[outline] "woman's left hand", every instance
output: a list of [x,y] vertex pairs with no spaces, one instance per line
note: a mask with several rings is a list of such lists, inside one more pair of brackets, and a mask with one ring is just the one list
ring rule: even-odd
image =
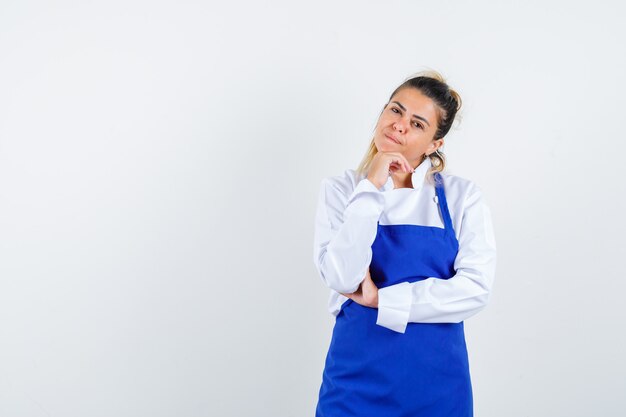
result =
[[378,288],[375,284],[371,278],[370,272],[368,267],[366,275],[364,279],[359,286],[357,290],[353,293],[348,294],[342,293],[341,294],[366,307],[378,308]]

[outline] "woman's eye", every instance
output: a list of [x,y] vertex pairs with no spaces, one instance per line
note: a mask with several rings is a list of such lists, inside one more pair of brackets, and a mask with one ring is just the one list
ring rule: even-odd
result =
[[[400,113],[399,109],[392,107],[391,110],[392,112],[396,113]],[[413,124],[418,128],[423,129],[423,126],[420,124],[416,122]]]

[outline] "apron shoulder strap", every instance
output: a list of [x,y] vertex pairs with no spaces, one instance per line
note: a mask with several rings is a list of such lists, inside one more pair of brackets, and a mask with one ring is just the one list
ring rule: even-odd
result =
[[435,172],[434,176],[436,191],[438,199],[438,203],[444,224],[446,230],[454,236],[454,232],[451,218],[448,207],[443,183],[443,179],[439,172]]

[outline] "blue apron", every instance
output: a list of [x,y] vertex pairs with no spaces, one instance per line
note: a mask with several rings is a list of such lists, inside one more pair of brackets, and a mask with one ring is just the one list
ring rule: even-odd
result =
[[[342,305],[336,319],[325,364],[315,417],[414,417],[421,416],[436,417],[443,416],[466,417],[473,416],[472,390],[463,323],[423,323],[409,322],[403,334],[376,324],[378,309],[363,306],[348,298]],[[371,277],[379,288],[403,282],[415,282],[431,277],[447,279],[455,275],[454,264],[459,245],[454,232],[440,174],[435,172],[435,184],[439,207],[445,228],[404,224],[378,225],[376,238],[372,246]]]

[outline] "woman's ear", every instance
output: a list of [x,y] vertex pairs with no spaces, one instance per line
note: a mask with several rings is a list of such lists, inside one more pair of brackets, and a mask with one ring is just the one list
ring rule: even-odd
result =
[[441,139],[435,140],[431,142],[430,147],[431,148],[433,152],[439,149],[444,144],[444,140],[442,137]]

